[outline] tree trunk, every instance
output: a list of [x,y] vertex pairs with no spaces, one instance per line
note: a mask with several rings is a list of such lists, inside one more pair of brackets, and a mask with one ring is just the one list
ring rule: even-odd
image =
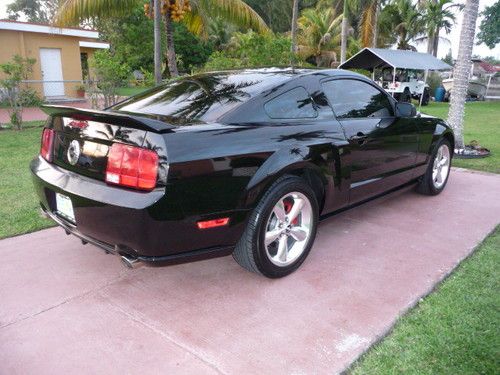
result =
[[374,26],[372,44],[372,48],[377,48],[378,30],[378,22],[380,10],[380,4],[379,0],[376,0],[376,7],[374,17],[374,23],[373,21]]
[[348,29],[347,8],[347,0],[344,0],[343,11],[342,23],[341,28],[341,46],[340,63],[342,64],[346,60],[347,38]]
[[465,7],[463,13],[463,19],[461,29],[458,55],[456,64],[453,73],[453,83],[450,108],[448,115],[448,121],[454,131],[455,137],[455,148],[460,149],[464,148],[463,130],[463,120],[465,103],[471,66],[471,58],[475,34],[475,30],[478,13],[479,0],[466,0]]
[[154,0],[154,69],[155,85],[160,85],[162,77],[161,64],[161,21],[160,4],[161,0]]
[[439,42],[439,35],[440,31],[438,27],[434,36],[433,47],[433,56],[436,57],[437,57],[438,48]]
[[171,77],[174,78],[179,76],[176,58],[175,48],[173,36],[173,25],[171,20],[170,15],[171,10],[169,8],[163,18],[165,26],[166,38],[166,54],[168,69]]
[[434,36],[433,32],[429,32],[427,38],[427,52],[428,54],[432,54],[433,53],[434,43]]
[[296,53],[297,53],[298,48],[297,47],[297,29],[298,25],[297,24],[298,22],[299,0],[294,0],[293,3],[292,19],[291,30],[291,51],[294,56],[293,58],[294,58]]

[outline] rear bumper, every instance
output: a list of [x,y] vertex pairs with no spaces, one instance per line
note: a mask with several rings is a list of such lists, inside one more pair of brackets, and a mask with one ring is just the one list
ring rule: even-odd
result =
[[[49,163],[38,156],[30,165],[34,186],[44,212],[60,226],[70,233],[111,253],[126,255],[147,262],[158,264],[172,264],[226,255],[231,253],[243,230],[248,211],[236,210],[200,216],[194,215],[188,217],[184,215],[179,198],[169,194],[169,187],[157,189],[151,192],[141,192],[110,186],[100,181],[76,174]],[[72,223],[56,213],[55,192],[66,195],[70,198],[74,209],[76,223]],[[199,230],[196,225],[197,221],[216,217],[223,214],[231,217],[229,226],[204,230]]]

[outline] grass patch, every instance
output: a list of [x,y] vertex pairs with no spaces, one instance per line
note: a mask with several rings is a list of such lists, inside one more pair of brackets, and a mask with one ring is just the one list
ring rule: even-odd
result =
[[121,87],[117,89],[117,95],[122,96],[132,96],[138,94],[139,94],[151,88],[149,87]]
[[500,318],[500,250],[500,226],[496,231],[481,244],[475,254],[461,264],[455,272],[438,287],[436,291],[427,297],[412,311],[400,319],[389,336],[370,350],[348,373],[355,375],[363,374],[496,374],[500,366],[500,334],[499,330]]
[[[466,103],[464,129],[464,138],[466,143],[476,140],[484,147],[488,148],[492,153],[489,157],[482,159],[453,159],[453,166],[478,170],[495,173],[500,173],[500,101],[491,101],[487,102],[470,102]],[[449,103],[430,103],[429,106],[422,107],[421,112],[442,118],[446,120],[448,115]]]
[[40,148],[41,128],[44,121],[25,123],[31,127],[28,127],[21,131],[11,130],[0,130],[0,175],[2,179],[0,186],[0,238],[26,233],[55,225],[50,221],[37,214],[39,204],[34,192],[29,171],[29,162],[38,153]]

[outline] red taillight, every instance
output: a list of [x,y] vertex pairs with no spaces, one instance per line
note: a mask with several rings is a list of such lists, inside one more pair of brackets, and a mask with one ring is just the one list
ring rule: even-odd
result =
[[106,172],[106,182],[119,185],[145,190],[152,190],[156,185],[158,166],[158,156],[156,152],[142,148],[123,144],[116,143],[111,146],[108,157]]
[[229,218],[225,217],[227,218],[222,218],[211,220],[205,221],[201,221],[197,222],[197,225],[199,229],[207,229],[215,227],[224,226],[228,224],[229,222]]
[[40,155],[45,159],[50,162],[52,161],[52,149],[55,132],[53,129],[45,128],[42,133],[41,146]]

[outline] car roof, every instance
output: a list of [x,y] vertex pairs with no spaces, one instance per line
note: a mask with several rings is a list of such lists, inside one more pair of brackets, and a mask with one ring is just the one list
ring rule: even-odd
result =
[[[215,71],[196,74],[190,77],[213,76],[219,76],[224,75],[228,77],[237,77],[243,81],[252,79],[252,76],[267,76],[266,79],[268,86],[272,86],[274,84],[280,84],[292,79],[310,75],[318,75],[335,77],[338,76],[349,76],[361,78],[368,78],[361,74],[347,70],[341,69],[300,68],[284,67],[269,67],[267,68],[253,68]],[[273,77],[273,80],[269,80],[269,77]]]

